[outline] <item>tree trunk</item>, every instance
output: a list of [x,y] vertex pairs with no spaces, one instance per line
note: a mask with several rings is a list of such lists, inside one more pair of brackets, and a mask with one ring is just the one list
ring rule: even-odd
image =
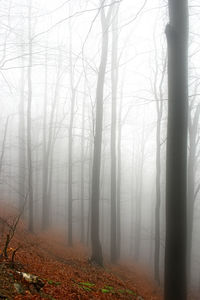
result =
[[191,278],[191,256],[192,246],[193,224],[194,215],[195,193],[195,181],[196,177],[197,149],[198,144],[197,139],[198,127],[200,116],[200,103],[196,108],[193,119],[192,121],[191,110],[189,113],[189,145],[188,166],[188,189],[187,214],[188,220],[187,218],[188,223],[187,240],[188,238],[187,245],[187,265],[188,283],[189,285]]
[[118,260],[120,258],[121,250],[121,141],[122,129],[121,120],[122,102],[122,98],[123,96],[121,92],[120,105],[119,104],[118,120],[118,140],[117,145],[118,159],[117,182],[117,256]]
[[48,172],[47,167],[48,169],[48,162],[46,150],[47,144],[47,107],[48,87],[48,69],[47,62],[48,58],[47,53],[47,48],[46,46],[45,59],[45,77],[44,96],[44,103],[43,110],[44,114],[43,123],[43,169],[42,171],[43,175],[42,194],[42,229],[45,230],[48,226],[48,215],[47,192]]
[[118,54],[118,34],[117,30],[118,24],[118,6],[113,10],[112,33],[112,47],[111,70],[111,74],[112,96],[111,123],[111,216],[110,223],[111,229],[110,234],[111,244],[110,253],[112,262],[116,262],[117,258],[117,219],[116,221],[117,213],[117,209],[116,196],[117,198],[116,189],[116,125],[117,103],[117,97],[118,75],[118,60],[117,62]]
[[84,243],[85,239],[85,229],[84,214],[85,216],[84,209],[84,201],[85,187],[84,183],[85,167],[85,153],[84,155],[85,147],[85,97],[84,95],[82,106],[82,124],[81,143],[81,242]]
[[161,170],[161,162],[160,158],[161,154],[160,140],[161,122],[161,117],[158,112],[157,120],[156,137],[156,197],[155,218],[155,241],[154,262],[154,277],[157,282],[160,283],[159,267],[160,265],[160,214],[161,194],[160,184]]
[[[25,190],[25,185],[26,177],[25,173],[26,163],[26,147],[25,142],[26,144],[25,137],[25,114],[24,103],[25,83],[25,71],[23,65],[24,67],[24,60],[22,57],[21,82],[20,94],[19,109],[19,125],[18,129],[19,137],[19,211],[21,212],[22,209],[24,204]],[[22,56],[24,53],[24,49],[22,45]]]
[[42,229],[44,230],[48,228],[49,227],[50,219],[50,202],[48,190],[50,190],[51,181],[50,177],[51,171],[50,172],[51,159],[51,155],[53,151],[54,137],[54,122],[56,110],[56,106],[59,92],[59,85],[61,77],[60,71],[60,67],[61,61],[59,61],[56,83],[51,111],[48,129],[48,134],[47,131],[47,124],[46,126],[47,119],[47,115],[45,104],[47,107],[47,78],[47,70],[48,72],[47,65],[47,52],[46,54],[46,58],[45,83],[45,90],[44,113],[43,136],[43,182],[42,201],[43,199],[42,206]]
[[130,190],[131,190],[130,195],[131,200],[130,207],[130,213],[131,211],[130,220],[130,253],[130,257],[134,256],[133,255],[134,236],[134,222],[135,216],[134,211],[135,213],[134,204],[134,189],[136,188],[134,184],[135,183],[134,180],[135,162],[135,155],[134,150],[135,152],[134,143],[133,141],[132,152],[131,171],[131,175],[130,185],[131,183]]
[[141,149],[139,154],[137,170],[136,181],[136,199],[135,218],[135,226],[134,253],[134,258],[137,262],[139,260],[141,243],[141,227],[142,207],[142,193],[143,179],[143,175],[144,155],[145,142],[144,137],[144,125],[143,123],[142,136],[141,145]]
[[168,115],[167,140],[167,155],[166,178],[166,235],[165,258],[165,287],[164,296],[165,300],[187,300],[186,259],[187,229],[186,222],[187,190],[186,191],[187,181],[187,142],[188,86],[188,5],[187,0],[169,0],[169,23],[166,27],[166,32],[168,47]]
[[33,180],[32,159],[32,121],[31,117],[32,113],[31,114],[32,98],[32,42],[31,37],[32,33],[31,26],[31,13],[32,11],[31,2],[30,0],[29,7],[28,27],[29,31],[29,56],[28,77],[28,95],[27,116],[27,155],[28,175],[28,192],[29,198],[28,196],[29,202],[29,213],[28,228],[30,232],[33,232]]
[[71,97],[71,102],[70,119],[68,135],[68,246],[72,246],[73,243],[72,238],[72,213],[73,215],[72,208],[73,204],[72,185],[72,157],[73,137],[73,127],[74,117],[75,97],[74,76],[73,66],[72,57],[72,42],[71,23],[70,26],[70,34],[69,51],[69,55],[70,73],[70,77]]
[[101,10],[102,35],[102,43],[101,58],[98,76],[96,94],[96,124],[94,142],[93,162],[92,179],[92,188],[91,211],[91,233],[92,253],[91,260],[101,266],[103,265],[103,261],[102,250],[99,237],[99,211],[100,189],[100,177],[101,155],[102,134],[103,112],[103,97],[105,74],[107,61],[108,49],[108,26],[110,18],[111,10],[111,6],[110,6],[107,17],[102,7]]
[[92,172],[93,154],[93,146],[91,141],[92,141],[93,136],[91,133],[92,137],[90,137],[89,146],[88,144],[89,150],[89,157],[88,174],[88,181],[89,179],[88,186],[88,213],[87,234],[87,245],[88,247],[90,243],[91,227],[91,199],[92,181]]
[[162,89],[166,71],[166,58],[163,65],[163,69],[161,74],[161,78],[158,89],[157,87],[159,68],[158,62],[157,59],[157,49],[156,51],[156,66],[154,82],[154,92],[156,108],[157,117],[156,136],[156,194],[155,217],[155,240],[154,263],[154,277],[156,281],[160,284],[160,228],[160,217],[161,195],[161,131],[162,127],[161,126],[163,110],[163,94]]

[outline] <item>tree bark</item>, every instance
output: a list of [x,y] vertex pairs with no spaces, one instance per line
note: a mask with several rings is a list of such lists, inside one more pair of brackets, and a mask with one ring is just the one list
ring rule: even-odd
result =
[[85,97],[84,95],[82,106],[82,124],[81,143],[81,242],[84,243],[85,239],[85,224],[84,217],[85,213],[84,210],[85,206],[84,206],[85,188],[84,180],[85,170]]
[[[19,209],[20,213],[23,207],[24,203],[23,203],[25,195],[25,185],[26,177],[25,173],[26,163],[26,147],[25,142],[26,144],[25,135],[25,109],[24,104],[25,82],[25,75],[24,64],[24,60],[22,57],[21,81],[20,79],[21,84],[20,91],[19,112],[19,125],[18,129],[19,137]],[[22,51],[21,49],[22,56],[24,53],[24,48],[22,45]]]
[[136,180],[136,199],[135,218],[135,226],[134,253],[134,257],[135,261],[139,261],[141,242],[141,229],[142,209],[142,196],[143,176],[144,156],[145,145],[144,132],[144,123],[143,125],[141,141],[141,148],[139,152],[138,162]]
[[122,100],[123,94],[121,93],[119,109],[118,116],[118,132],[117,151],[118,156],[117,167],[117,256],[118,260],[120,258],[121,250],[121,139],[122,131],[121,118],[122,104]]
[[168,48],[168,116],[167,139],[167,155],[166,178],[166,234],[165,257],[165,271],[164,294],[165,300],[178,300],[176,299],[186,300],[187,296],[186,254],[187,234],[186,210],[187,202],[187,152],[188,94],[188,5],[187,0],[169,0],[169,23],[166,27],[166,32]]
[[47,168],[48,166],[48,160],[46,151],[47,145],[47,107],[48,87],[48,68],[47,63],[48,57],[47,48],[46,46],[45,57],[45,77],[44,96],[44,102],[43,111],[44,115],[43,122],[43,169],[42,171],[43,175],[42,194],[42,229],[45,230],[48,226],[48,215],[47,192],[48,172]]
[[97,83],[96,96],[96,124],[94,142],[93,160],[92,179],[92,186],[91,209],[91,233],[92,253],[91,260],[101,266],[103,265],[103,259],[102,250],[99,237],[99,211],[100,189],[100,175],[101,157],[102,135],[103,111],[103,98],[105,75],[107,61],[108,49],[108,26],[110,18],[111,12],[111,6],[110,6],[107,17],[102,7],[101,12],[102,36],[102,44],[100,65],[99,70]]
[[200,118],[200,103],[196,108],[193,119],[192,121],[191,110],[190,110],[189,114],[189,145],[188,166],[188,190],[187,213],[188,221],[187,242],[187,265],[188,283],[189,285],[191,278],[191,256],[192,246],[193,224],[194,215],[195,195],[195,184],[196,174],[197,152],[197,148],[198,144],[197,140],[198,126]]
[[111,70],[111,75],[112,97],[111,122],[111,215],[110,224],[111,228],[110,233],[111,245],[110,251],[111,261],[116,263],[117,259],[117,205],[116,201],[117,201],[116,178],[116,124],[117,120],[116,116],[117,112],[117,98],[118,76],[118,60],[117,62],[118,54],[118,34],[117,30],[118,24],[118,11],[119,7],[118,6],[113,10],[112,33],[112,47]]
[[69,56],[70,74],[70,78],[71,98],[70,119],[69,125],[68,138],[68,246],[72,246],[73,243],[72,238],[72,219],[73,207],[72,209],[73,203],[72,179],[73,173],[72,175],[73,170],[72,163],[72,157],[73,137],[73,127],[74,117],[75,97],[76,93],[74,85],[74,75],[72,57],[72,42],[71,23],[70,25],[70,31],[69,52]]
[[28,95],[27,116],[27,155],[28,175],[28,192],[29,198],[28,196],[29,202],[29,209],[28,211],[29,213],[28,228],[30,232],[33,232],[33,177],[32,156],[32,117],[31,119],[32,114],[31,110],[32,102],[32,38],[31,11],[32,13],[31,1],[30,1],[28,10],[29,10],[28,24],[29,36],[29,56],[28,77]]

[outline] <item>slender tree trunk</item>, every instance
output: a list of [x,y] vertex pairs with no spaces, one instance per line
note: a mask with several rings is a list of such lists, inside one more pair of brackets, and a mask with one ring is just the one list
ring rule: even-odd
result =
[[141,170],[141,172],[139,169],[139,174],[138,174],[140,182],[138,182],[138,187],[135,189],[137,190],[136,195],[136,201],[135,220],[135,231],[134,248],[134,257],[135,261],[139,261],[141,242],[141,220],[142,196],[142,184],[143,178],[142,180],[143,175],[142,170],[142,166],[140,166]]
[[131,199],[130,208],[131,215],[130,216],[130,254],[131,258],[133,254],[134,234],[134,222],[135,216],[134,211],[135,213],[134,206],[134,187],[135,189],[134,180],[135,163],[134,158],[135,158],[134,153],[134,144],[133,142],[132,150],[132,154],[131,171],[131,184],[130,191],[131,189],[130,195]]
[[74,79],[74,75],[72,57],[72,42],[71,23],[70,26],[70,33],[69,54],[70,74],[71,99],[71,103],[70,118],[68,136],[68,246],[72,246],[73,243],[72,238],[72,215],[73,213],[72,208],[73,204],[72,185],[72,175],[73,177],[72,170],[72,158],[73,138],[73,128],[74,116],[75,98],[75,94]]
[[107,61],[108,49],[108,25],[110,20],[111,10],[111,6],[110,6],[107,17],[102,7],[101,10],[102,34],[102,43],[101,58],[98,76],[96,94],[96,124],[94,142],[93,162],[92,179],[91,219],[91,235],[92,251],[92,255],[91,260],[102,266],[103,262],[102,250],[99,237],[99,210],[100,188],[100,177],[101,155],[102,134],[103,112],[103,97],[105,74]]
[[121,120],[122,102],[122,92],[120,102],[118,116],[118,140],[117,144],[118,160],[118,164],[117,169],[118,167],[117,174],[117,256],[118,260],[120,258],[121,250],[121,141],[122,129]]
[[[25,142],[26,144],[25,135],[25,110],[24,106],[25,80],[25,70],[23,66],[24,66],[24,60],[22,57],[21,81],[20,95],[19,108],[19,125],[18,129],[19,137],[19,211],[21,212],[22,209],[24,204],[25,190],[25,185],[26,177],[25,173],[26,165],[26,147]],[[22,55],[24,54],[24,50],[22,46]]]
[[[154,226],[155,222],[154,223],[155,215],[155,210],[153,206],[151,208],[151,212],[150,229],[150,243],[149,260],[149,265],[153,267],[155,267],[155,252],[154,245],[155,247],[154,234],[155,234],[154,230]],[[154,257],[154,265],[152,264],[152,260]],[[153,197],[152,198],[153,200]]]
[[187,205],[188,229],[187,234],[188,232],[187,239],[188,239],[187,244],[187,265],[188,283],[189,285],[191,278],[191,256],[192,246],[193,224],[194,215],[195,195],[195,186],[197,155],[197,148],[198,144],[197,140],[198,126],[200,118],[200,103],[196,108],[193,119],[192,121],[191,110],[189,113],[189,145],[188,166],[188,200]]
[[85,152],[84,154],[85,148],[85,97],[84,95],[82,106],[82,124],[81,143],[81,242],[84,243],[85,241],[85,229],[84,214],[85,216],[84,207],[85,187],[84,183],[85,167]]
[[52,145],[52,147],[49,160],[49,168],[48,185],[47,195],[48,199],[48,210],[49,214],[48,219],[49,225],[48,223],[49,227],[52,223],[52,198],[53,182],[53,173],[54,163],[53,159],[54,145]]
[[48,215],[47,192],[48,172],[47,167],[48,169],[48,160],[46,151],[47,143],[47,107],[48,87],[48,68],[47,63],[48,57],[47,52],[47,48],[46,46],[45,59],[45,77],[44,96],[44,103],[43,110],[44,114],[43,123],[43,168],[42,172],[43,174],[42,193],[42,229],[45,230],[48,226]]
[[72,246],[72,200],[73,202],[72,195],[72,142],[73,144],[72,140],[73,136],[72,137],[73,127],[73,120],[74,102],[74,96],[72,96],[71,106],[70,121],[69,131],[68,144],[68,245],[71,246]]
[[156,66],[154,82],[154,92],[157,116],[156,137],[156,194],[155,217],[155,240],[154,263],[154,277],[156,281],[160,284],[160,217],[161,195],[161,126],[163,111],[163,94],[162,89],[166,71],[166,58],[163,65],[163,70],[162,70],[160,83],[158,89],[157,86],[159,70],[159,66],[157,60],[157,48],[156,50]]
[[160,139],[161,129],[161,115],[159,111],[158,112],[157,118],[156,139],[156,197],[155,218],[155,241],[154,262],[154,277],[157,282],[160,283],[160,276],[159,272],[160,272],[159,268],[160,264],[160,215],[161,195],[161,188],[160,184],[161,172],[161,148],[160,143],[161,143]]
[[[91,231],[90,233],[91,225],[91,198],[92,182],[92,165],[93,159],[92,155],[93,155],[92,151],[93,151],[92,143],[90,140],[89,145],[89,164],[88,169],[89,177],[88,175],[89,180],[88,187],[88,216],[87,233],[87,245],[88,247],[90,243],[90,239]],[[91,139],[92,141],[92,138]]]
[[33,177],[32,156],[32,117],[31,119],[32,114],[31,110],[32,102],[32,40],[31,15],[32,11],[31,2],[30,0],[29,7],[28,27],[29,33],[29,56],[28,77],[28,95],[27,116],[27,155],[28,175],[28,192],[29,198],[28,196],[29,202],[29,213],[28,228],[30,232],[33,232]]
[[112,47],[111,70],[111,74],[112,96],[111,123],[111,215],[110,224],[111,228],[110,233],[111,244],[110,253],[112,262],[117,262],[117,219],[116,221],[117,213],[117,205],[116,200],[117,202],[116,177],[116,132],[117,110],[117,97],[118,75],[118,68],[117,64],[118,64],[117,60],[118,56],[118,34],[117,30],[118,24],[118,6],[113,10],[112,33]]
[[[47,118],[47,114],[45,104],[47,107],[47,72],[48,70],[46,65],[45,75],[45,90],[44,113],[43,136],[44,140],[43,141],[43,190],[42,215],[42,229],[44,230],[48,228],[49,227],[50,217],[50,201],[48,192],[49,188],[50,183],[51,185],[50,175],[51,155],[53,151],[54,137],[53,138],[54,129],[54,125],[53,125],[55,117],[56,107],[59,91],[59,85],[61,77],[60,72],[60,62],[59,60],[58,72],[57,74],[55,90],[52,104],[50,117],[48,131],[48,139],[47,136],[47,124],[46,126]],[[46,63],[47,65],[47,52],[46,54]]]
[[135,242],[134,249],[134,258],[136,261],[138,260],[140,255],[141,237],[141,228],[142,200],[142,194],[143,178],[143,174],[144,154],[145,143],[144,136],[144,125],[143,127],[142,135],[141,148],[141,153],[139,153],[138,164],[137,168],[136,187],[136,199],[135,218],[135,237],[134,244]]
[[188,94],[188,5],[187,0],[169,0],[169,23],[166,27],[166,32],[168,47],[168,117],[167,140],[167,154],[166,187],[166,235],[165,258],[165,287],[164,296],[165,300],[186,300],[187,296],[186,248],[187,242],[187,224],[186,220],[187,194],[187,152]]
[[[33,160],[35,161],[34,168],[33,177],[34,187],[33,191],[34,205],[34,213],[33,211],[34,216],[34,220],[35,224],[40,224],[40,220],[41,221],[39,217],[41,209],[41,207],[39,201],[39,188],[41,180],[40,175],[40,149],[37,147],[34,152],[33,154],[34,154]],[[40,126],[36,126],[33,137],[35,144],[39,144],[40,142],[38,132],[40,128],[38,127]],[[37,226],[37,229],[36,229],[36,225],[35,228],[36,230],[41,229]]]
[[[50,125],[52,129],[51,138],[51,146],[49,146],[50,151],[48,155],[49,159],[49,163],[48,182],[47,196],[48,200],[48,209],[49,217],[48,215],[49,226],[52,225],[53,220],[52,207],[53,207],[52,202],[53,183],[53,174],[55,173],[54,168],[54,154],[56,139],[57,132],[56,131],[56,127],[53,127],[53,119]],[[58,75],[58,80],[56,86],[54,98],[55,102],[53,103],[57,103],[58,92],[59,86],[59,81],[60,77]],[[55,115],[56,111],[56,107],[54,107],[52,108],[54,112],[53,114]],[[56,196],[58,200],[59,196],[58,194],[58,198],[56,194]]]

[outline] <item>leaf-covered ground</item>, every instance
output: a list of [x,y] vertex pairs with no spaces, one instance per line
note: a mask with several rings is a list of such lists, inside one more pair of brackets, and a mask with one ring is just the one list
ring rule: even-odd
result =
[[[121,264],[113,265],[105,263],[104,269],[92,264],[88,260],[89,255],[86,249],[79,245],[76,245],[72,248],[66,247],[63,236],[55,232],[50,232],[42,235],[30,234],[21,228],[16,234],[9,250],[11,255],[13,250],[20,245],[21,247],[15,257],[15,266],[13,268],[8,261],[2,261],[0,265],[0,299],[57,299],[61,300],[68,299],[139,299],[157,300],[161,299],[160,291],[148,277],[132,267]],[[43,288],[38,291],[32,284],[25,282],[16,271],[24,272],[36,275],[41,279],[44,284]]]
[[[41,234],[29,234],[21,220],[18,225],[13,239],[8,250],[8,259],[0,257],[0,299],[52,299],[66,300],[91,299],[115,299],[158,300],[162,300],[161,291],[152,279],[147,275],[145,271],[140,269],[135,265],[131,265],[130,262],[121,262],[115,265],[106,262],[103,269],[89,262],[89,250],[77,243],[73,248],[67,247],[64,236],[60,233],[51,231]],[[22,272],[38,276],[38,278],[42,283],[42,287],[28,282],[21,276]],[[7,230],[0,221],[0,251],[2,251],[5,240]],[[16,213],[10,209],[8,213],[4,206],[0,207],[1,215],[7,220]],[[16,254],[14,264],[11,261],[13,251],[20,246]],[[197,295],[188,296],[190,300],[200,300],[198,292]]]

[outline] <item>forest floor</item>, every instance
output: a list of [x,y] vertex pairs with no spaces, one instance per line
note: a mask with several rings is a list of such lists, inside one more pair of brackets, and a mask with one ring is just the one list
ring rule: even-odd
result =
[[[20,223],[8,250],[9,257],[11,257],[15,248],[21,246],[15,255],[14,266],[9,259],[1,259],[0,266],[0,299],[57,299],[61,300],[74,299],[119,299],[158,300],[162,299],[161,292],[151,279],[137,268],[122,263],[114,265],[108,263],[102,268],[90,263],[88,259],[89,255],[87,249],[78,244],[71,248],[66,246],[63,240],[63,236],[55,232],[50,232],[38,235],[28,233],[23,227]],[[27,273],[38,276],[30,279],[24,278]]]
[[[0,255],[0,299],[14,300],[25,299],[48,299],[52,300],[57,299],[61,300],[102,299],[124,299],[147,300],[162,300],[162,292],[148,274],[136,265],[131,265],[127,262],[121,262],[115,265],[105,261],[104,269],[90,262],[88,249],[77,243],[72,247],[67,247],[63,234],[53,231],[46,232],[42,234],[32,234],[27,231],[22,221],[20,221],[8,249],[8,258],[6,259]],[[6,230],[2,226],[1,217],[0,220],[0,249],[2,252],[3,246],[3,236],[6,237]],[[19,247],[20,247],[15,256],[14,262],[11,261],[12,253]],[[195,300],[200,298],[196,297],[189,297],[190,300]],[[10,218],[8,214],[6,219]]]

